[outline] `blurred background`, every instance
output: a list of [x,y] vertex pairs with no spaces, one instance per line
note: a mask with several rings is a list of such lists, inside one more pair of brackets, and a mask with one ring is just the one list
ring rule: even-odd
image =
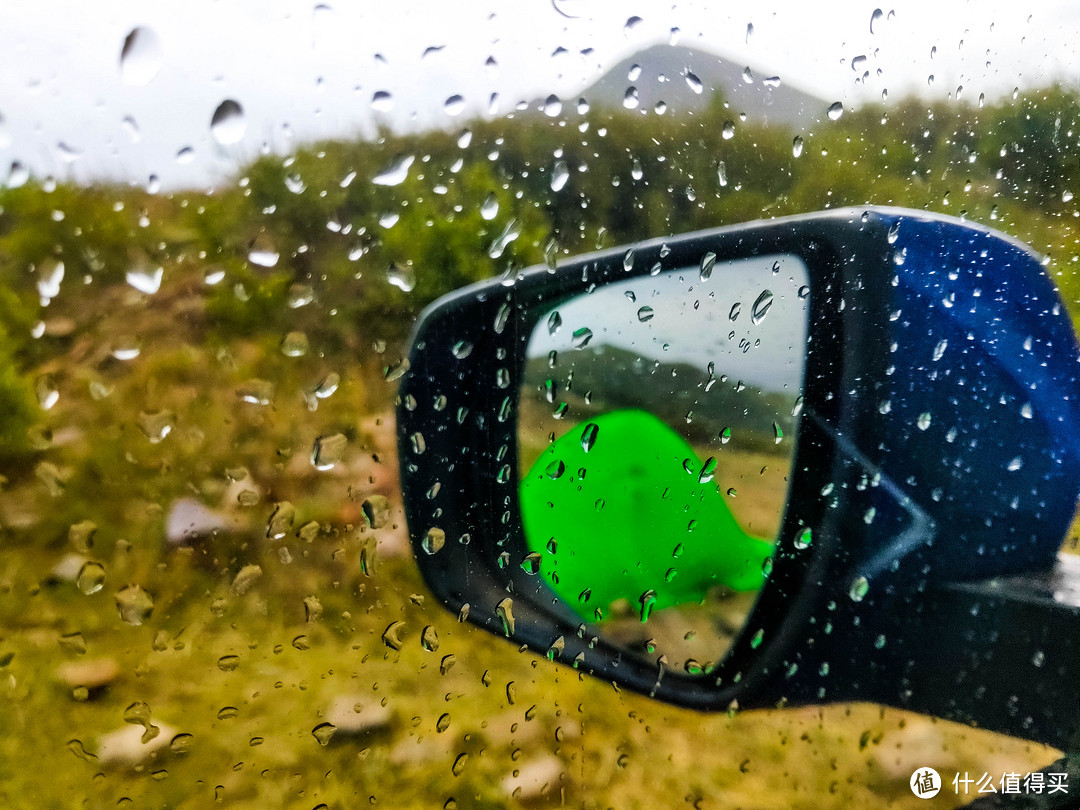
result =
[[433,603],[414,568],[402,520],[392,413],[408,332],[423,306],[463,284],[642,238],[841,206],[898,205],[955,215],[1003,230],[1039,250],[1075,321],[1079,315],[1080,13],[1065,3],[853,5],[825,14],[805,4],[611,3],[565,0],[528,4],[164,3],[115,2],[76,7],[52,1],[8,9],[0,40],[0,724],[0,800],[5,806],[292,807],[837,807],[917,804],[907,780],[922,765],[947,775],[939,804],[960,803],[948,782],[953,772],[1022,774],[1052,762],[1058,751],[869,704],[704,717],[624,693],[476,632]]

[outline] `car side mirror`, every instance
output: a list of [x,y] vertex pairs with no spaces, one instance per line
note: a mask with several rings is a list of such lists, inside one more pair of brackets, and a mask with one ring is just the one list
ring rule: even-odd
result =
[[[418,564],[435,596],[459,617],[592,675],[672,703],[708,710],[873,699],[1059,744],[1080,715],[1073,696],[1067,719],[1033,692],[1018,705],[993,685],[1002,673],[972,640],[989,630],[977,608],[994,603],[998,578],[1052,570],[1080,494],[1080,347],[1054,288],[1029,248],[989,229],[923,212],[868,207],[760,222],[641,243],[476,285],[443,298],[424,313],[415,331],[397,413],[405,509]],[[952,696],[935,696],[930,673],[965,648],[975,656]],[[1046,596],[1047,625],[1076,618]],[[1067,652],[1069,670],[1080,670],[1080,655]],[[933,610],[952,622],[939,628]]]

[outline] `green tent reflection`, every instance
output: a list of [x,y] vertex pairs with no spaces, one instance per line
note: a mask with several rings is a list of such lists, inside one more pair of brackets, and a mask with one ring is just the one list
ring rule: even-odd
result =
[[646,411],[627,409],[607,413],[575,427],[550,445],[539,457],[520,484],[520,499],[527,546],[542,556],[541,572],[558,596],[580,612],[607,617],[613,605],[629,603],[646,620],[651,610],[701,601],[710,589],[721,585],[735,591],[757,590],[764,581],[763,565],[773,552],[773,542],[749,536],[737,523],[691,445],[663,421]]

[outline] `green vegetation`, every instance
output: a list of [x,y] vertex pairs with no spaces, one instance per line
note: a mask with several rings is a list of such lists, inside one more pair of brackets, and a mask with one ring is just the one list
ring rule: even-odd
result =
[[[579,806],[847,806],[916,801],[906,786],[914,756],[974,772],[1046,765],[1055,755],[1044,749],[865,705],[712,718],[663,707],[534,659],[465,626],[427,601],[403,540],[392,427],[393,375],[415,316],[437,296],[470,282],[599,247],[693,229],[847,205],[898,205],[956,214],[1005,230],[1051,256],[1048,267],[1075,321],[1080,323],[1079,258],[1080,96],[1055,88],[990,105],[905,103],[844,116],[799,134],[746,124],[720,102],[692,118],[593,113],[563,121],[534,115],[470,124],[470,133],[383,134],[374,142],[320,144],[252,162],[228,189],[160,195],[127,188],[34,182],[0,192],[0,527],[0,799],[3,806],[94,806],[201,807],[218,798],[232,806],[347,807],[364,801],[395,807],[514,807],[527,803],[501,780],[546,760],[554,774],[541,802]],[[156,726],[170,739],[156,755],[106,762],[102,738],[115,728]],[[212,509],[218,530],[204,538],[165,540],[169,517],[184,498]],[[342,699],[384,719],[350,737],[341,730],[323,746],[314,731]],[[64,677],[61,665],[91,660],[117,671],[96,689]],[[317,471],[308,458],[320,438],[342,455],[331,470]],[[388,496],[393,517],[376,529],[364,515],[378,496]],[[393,186],[370,182],[386,170],[405,173]]]

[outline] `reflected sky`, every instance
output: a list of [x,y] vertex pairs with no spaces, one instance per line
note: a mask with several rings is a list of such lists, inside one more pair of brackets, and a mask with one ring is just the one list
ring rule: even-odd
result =
[[612,345],[667,364],[688,363],[706,372],[709,362],[715,363],[714,377],[724,375],[767,390],[801,390],[808,322],[809,294],[799,295],[800,288],[809,288],[809,273],[804,263],[793,255],[773,255],[716,264],[711,277],[702,282],[697,267],[634,278],[600,287],[558,307],[539,321],[531,337],[527,351],[529,357],[574,351],[587,337],[581,330],[592,331],[584,346]]

